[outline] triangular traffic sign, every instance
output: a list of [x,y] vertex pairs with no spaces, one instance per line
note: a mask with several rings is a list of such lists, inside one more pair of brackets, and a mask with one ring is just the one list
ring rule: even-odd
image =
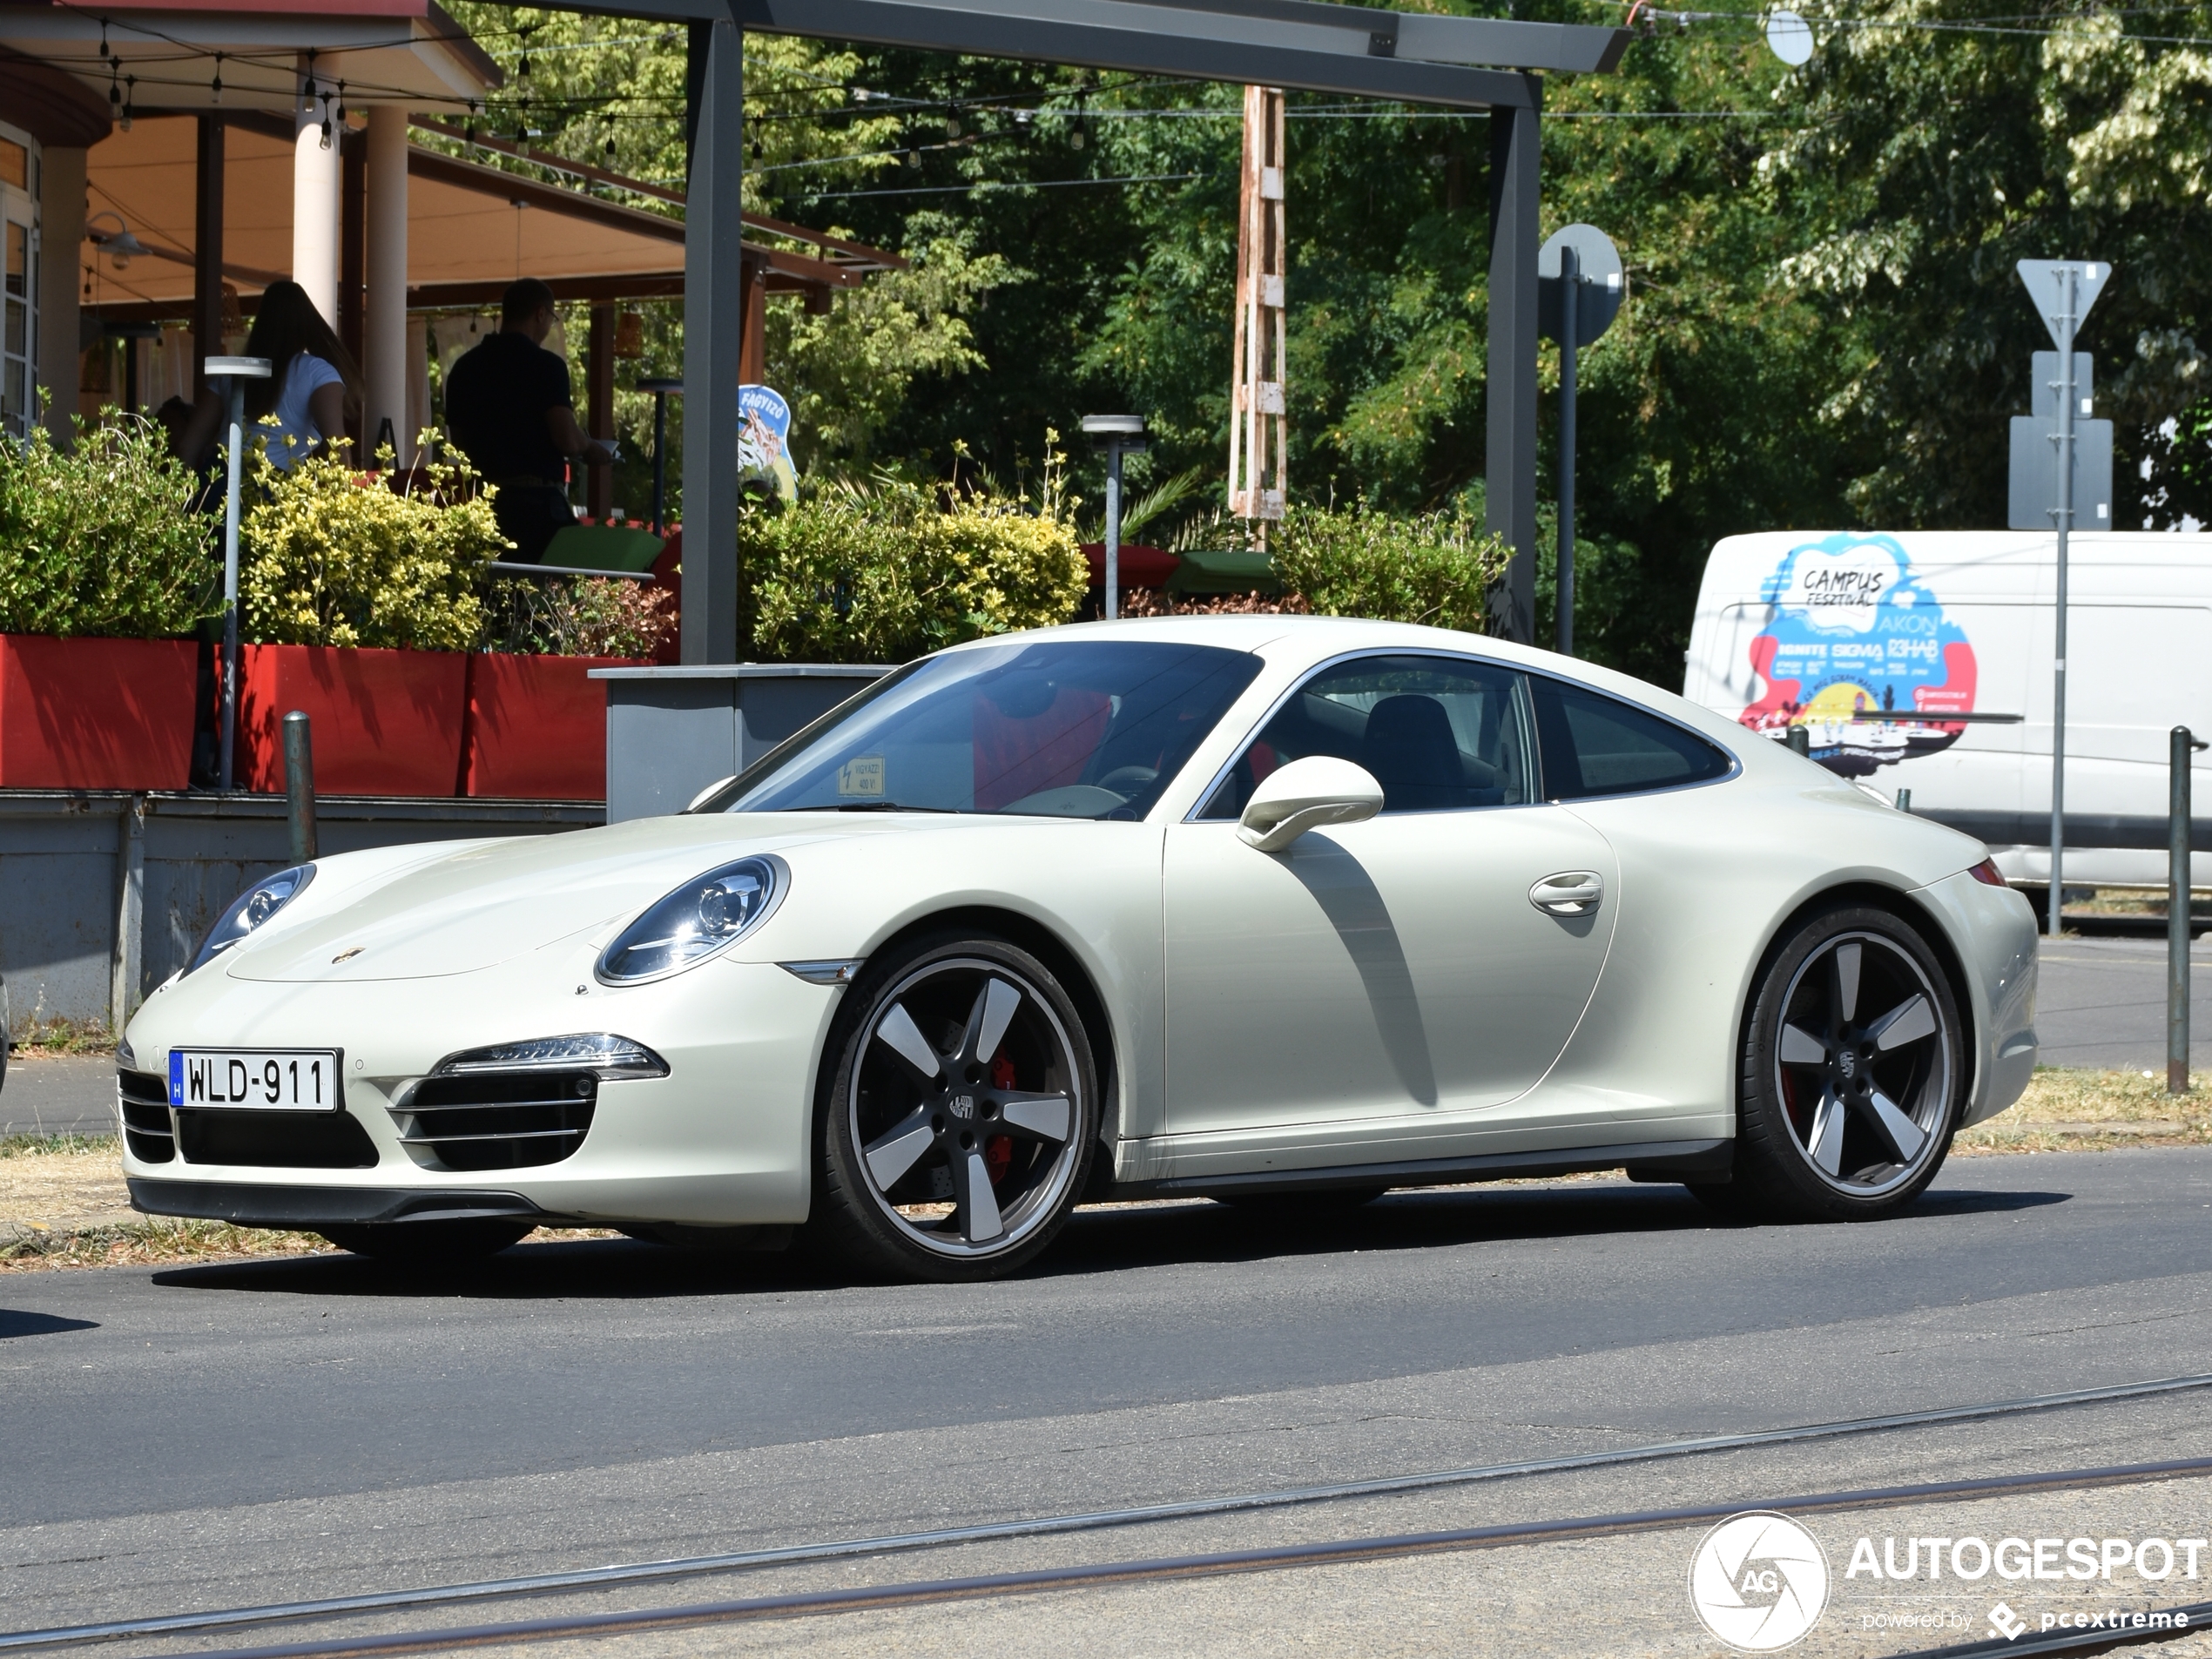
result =
[[2064,273],[2070,270],[2076,273],[2074,287],[2074,322],[2077,331],[2114,270],[2110,263],[2067,260],[2053,261],[2020,260],[2016,267],[2048,330],[2054,344],[2063,347],[2067,343],[2061,337],[2060,317],[2065,307]]

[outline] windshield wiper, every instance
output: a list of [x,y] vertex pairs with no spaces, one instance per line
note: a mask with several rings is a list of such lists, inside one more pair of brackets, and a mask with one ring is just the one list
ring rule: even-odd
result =
[[958,809],[919,806],[881,800],[867,800],[825,805],[793,806],[778,810],[785,812],[809,811],[851,813],[857,812],[896,812],[950,814],[958,813]]

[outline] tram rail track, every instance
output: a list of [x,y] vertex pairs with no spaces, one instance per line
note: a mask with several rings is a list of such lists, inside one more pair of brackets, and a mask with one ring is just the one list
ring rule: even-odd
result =
[[[2212,1457],[1911,1485],[1527,1522],[1042,1568],[1027,1571],[847,1587],[662,1608],[614,1611],[199,1652],[192,1659],[396,1659],[397,1656],[839,1614],[900,1609],[938,1603],[1235,1575],[1676,1529],[1720,1520],[1749,1509],[1783,1514],[1826,1514],[2024,1494],[2212,1477]],[[2090,1641],[2011,1650],[2055,1653],[2088,1650]],[[2000,1650],[1976,1646],[1939,1651],[1943,1656]]]
[[[752,1570],[1086,1532],[1433,1490],[2167,1396],[2212,1387],[2212,1372],[2040,1395],[1496,1464],[1085,1512],[413,1588],[0,1633],[0,1653],[173,1636],[519,1598],[581,1593]],[[905,1604],[898,1599],[944,1600],[1119,1581],[1116,1573],[1149,1577],[1202,1576],[1449,1549],[1477,1548],[1692,1523],[1753,1507],[1852,1507],[1940,1498],[2212,1474],[2212,1458],[1812,1496],[1808,1498],[1467,1529],[1207,1555],[934,1581],[938,1588],[880,1586],[783,1597],[750,1598],[644,1614],[590,1615],[466,1629],[525,1631],[482,1641],[529,1640],[530,1635],[594,1634],[593,1619],[657,1618],[684,1624]],[[265,1656],[415,1651],[342,1643],[235,1650]],[[815,1605],[814,1597],[890,1598]],[[454,1645],[476,1645],[476,1639],[442,1634]]]

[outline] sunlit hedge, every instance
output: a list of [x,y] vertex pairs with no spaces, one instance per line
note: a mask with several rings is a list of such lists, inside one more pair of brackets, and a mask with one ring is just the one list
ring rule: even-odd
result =
[[188,633],[221,609],[219,557],[209,520],[191,510],[199,480],[169,455],[165,431],[152,421],[108,410],[103,424],[79,423],[71,448],[57,448],[44,428],[34,428],[25,444],[0,441],[0,632],[150,638]]
[[887,482],[865,494],[826,492],[783,509],[750,505],[740,520],[739,542],[749,587],[754,655],[765,660],[897,663],[970,638],[1066,622],[1075,615],[1086,585],[1085,566],[1070,525],[1058,514],[1038,516],[1015,500],[956,493],[948,503],[934,489]]

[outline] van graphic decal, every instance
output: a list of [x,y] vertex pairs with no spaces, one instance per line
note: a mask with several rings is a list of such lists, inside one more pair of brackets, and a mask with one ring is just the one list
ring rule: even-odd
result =
[[1781,741],[1793,725],[1807,727],[1811,757],[1846,777],[1865,775],[1886,765],[1947,748],[1966,727],[1940,717],[1973,711],[1978,675],[1973,646],[1930,589],[1914,580],[1909,555],[1891,536],[1840,533],[1794,548],[1761,586],[1768,618],[1750,646],[1750,664],[1764,691],[1737,718],[1746,726]]

